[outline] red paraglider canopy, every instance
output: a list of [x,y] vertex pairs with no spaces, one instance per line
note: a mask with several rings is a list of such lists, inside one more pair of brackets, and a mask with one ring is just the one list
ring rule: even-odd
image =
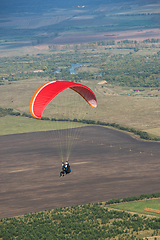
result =
[[82,96],[91,107],[96,108],[97,106],[97,100],[95,95],[91,89],[84,85],[68,81],[52,81],[46,83],[36,90],[36,92],[34,93],[30,102],[30,111],[33,117],[38,119],[41,118],[42,115],[44,110],[50,101],[61,92],[66,89],[69,88],[73,90]]

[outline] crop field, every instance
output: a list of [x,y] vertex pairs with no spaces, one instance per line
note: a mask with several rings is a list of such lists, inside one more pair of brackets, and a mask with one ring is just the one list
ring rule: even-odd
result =
[[[105,31],[104,29],[103,32],[87,33],[71,33],[69,34],[68,32],[51,40],[46,43],[44,43],[44,47],[46,45],[48,46],[56,44],[54,45],[62,44],[60,45],[71,44],[76,44],[92,42],[101,41],[109,41],[113,40],[118,41],[129,39],[130,40],[136,40],[140,41],[144,40],[148,38],[159,38],[160,34],[160,33],[159,29],[155,28],[157,29],[150,29],[150,31],[146,30],[138,31],[140,30],[117,31],[119,30],[106,32]],[[40,47],[39,48],[43,46],[43,44],[38,46]]]
[[[155,236],[159,234],[159,219],[153,213],[153,218],[149,217],[150,213],[146,212],[141,216],[135,212],[136,210],[129,208],[121,212],[115,209],[111,209],[112,206],[119,206],[109,204],[108,201],[114,198],[121,199],[127,196],[137,196],[159,191],[159,160],[160,150],[159,143],[141,141],[131,137],[130,135],[112,129],[95,126],[82,127],[81,135],[76,140],[76,145],[70,158],[72,174],[63,178],[59,178],[59,174],[61,162],[57,152],[58,144],[57,138],[51,139],[49,131],[0,136],[0,143],[1,147],[0,152],[1,158],[0,163],[1,167],[0,182],[1,195],[0,202],[0,207],[1,218],[0,227],[2,236],[9,234],[16,237],[27,238],[30,239],[33,234],[35,239],[42,235],[46,236],[45,229],[49,229],[46,233],[57,234],[58,238],[63,238],[63,236],[70,238],[71,234],[77,234],[79,240],[82,236],[94,234],[102,238],[117,238],[122,236],[126,239],[137,236],[138,238]],[[155,200],[153,199],[146,204],[145,201],[143,207],[147,207],[159,209],[159,199]],[[70,219],[69,232],[64,229],[63,220]],[[34,226],[34,235],[32,229],[32,223]],[[128,203],[118,204],[124,206]],[[52,237],[47,234],[47,238]],[[110,233],[114,233],[113,237]]]

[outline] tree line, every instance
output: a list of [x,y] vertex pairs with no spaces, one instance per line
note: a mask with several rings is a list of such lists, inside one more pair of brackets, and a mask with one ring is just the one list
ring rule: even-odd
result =
[[160,198],[160,192],[156,192],[158,193],[143,194],[142,194],[139,196],[135,196],[125,197],[122,199],[112,199],[108,201],[107,200],[105,204],[108,205],[117,203],[128,202],[141,200],[148,199],[156,198]]

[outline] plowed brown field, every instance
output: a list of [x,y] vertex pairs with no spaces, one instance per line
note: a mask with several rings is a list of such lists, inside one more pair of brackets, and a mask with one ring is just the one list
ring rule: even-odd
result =
[[160,173],[160,143],[141,141],[136,139],[125,133],[110,129],[97,126],[89,126],[83,128],[80,136],[70,158],[72,173],[62,178],[59,178],[59,173],[61,169],[61,162],[56,152],[57,143],[50,140],[48,132],[40,132],[0,136],[0,217],[7,217],[19,215],[26,213],[51,209],[63,206],[70,206],[76,204],[83,204],[91,202],[106,201],[113,198],[120,198],[148,193],[159,192]]
[[[150,38],[148,39],[155,38],[159,38],[160,36],[160,29],[151,29],[149,30],[143,30],[141,31],[137,30],[117,31],[108,32],[92,33],[88,33],[78,34],[80,33],[75,34],[69,33],[71,34],[64,34],[55,38],[51,41],[48,43],[44,44],[45,45],[49,45],[56,44],[60,45],[71,44],[77,44],[90,42],[97,41],[108,41],[113,40],[117,41],[129,39],[127,40],[135,40],[140,41]],[[37,48],[43,49],[43,44],[42,45],[38,45]]]

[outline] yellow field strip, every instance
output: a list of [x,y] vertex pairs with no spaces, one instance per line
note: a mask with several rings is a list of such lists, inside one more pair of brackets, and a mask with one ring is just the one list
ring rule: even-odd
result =
[[157,135],[155,136],[160,136],[160,128],[159,127],[157,128],[147,129],[143,130],[147,132],[150,134]]
[[152,212],[160,214],[160,210],[153,209],[149,208],[145,208],[144,211]]

